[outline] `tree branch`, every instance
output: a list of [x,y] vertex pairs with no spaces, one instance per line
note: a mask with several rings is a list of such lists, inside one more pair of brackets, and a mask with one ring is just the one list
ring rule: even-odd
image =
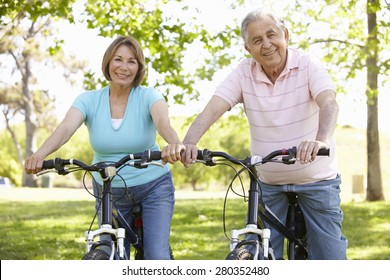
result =
[[312,42],[315,43],[328,43],[335,42],[342,43],[350,45],[354,45],[362,49],[366,48],[366,46],[364,45],[358,44],[343,40],[337,39],[333,39],[329,38],[327,39],[317,39]]
[[13,118],[9,118],[8,116],[9,112],[9,107],[8,109],[5,105],[2,111],[3,114],[6,122],[6,128],[7,130],[10,134],[18,156],[18,160],[21,166],[23,166],[24,159],[23,158],[21,150],[21,147],[17,139],[16,133],[14,131],[11,126],[9,120]]

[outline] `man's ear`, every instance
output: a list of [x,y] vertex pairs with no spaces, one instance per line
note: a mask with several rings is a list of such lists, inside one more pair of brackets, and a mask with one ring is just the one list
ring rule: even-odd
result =
[[250,52],[250,51],[249,47],[245,44],[245,49],[249,54]]
[[284,30],[284,36],[287,43],[289,43],[289,32],[287,28]]

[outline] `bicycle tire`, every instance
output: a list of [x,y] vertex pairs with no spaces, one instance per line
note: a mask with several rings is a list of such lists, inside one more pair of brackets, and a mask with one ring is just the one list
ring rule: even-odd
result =
[[[134,259],[137,260],[144,260],[144,254],[143,250],[136,250],[134,254]],[[170,256],[170,260],[175,260],[173,253],[173,251],[171,247],[169,248]]]
[[253,255],[248,249],[241,247],[239,248],[237,248],[230,252],[226,258],[226,260],[253,260],[254,256]]
[[100,249],[94,249],[85,254],[82,260],[109,260],[110,258],[110,256],[104,251]]

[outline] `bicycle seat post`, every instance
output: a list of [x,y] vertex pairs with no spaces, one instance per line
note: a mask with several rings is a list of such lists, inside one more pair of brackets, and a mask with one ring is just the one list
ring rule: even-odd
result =
[[[288,200],[288,208],[286,224],[287,228],[292,232],[295,232],[295,218],[296,206],[298,202],[296,194],[292,192],[288,192],[286,193]],[[288,257],[291,261],[295,259],[295,242],[291,239],[288,243]]]

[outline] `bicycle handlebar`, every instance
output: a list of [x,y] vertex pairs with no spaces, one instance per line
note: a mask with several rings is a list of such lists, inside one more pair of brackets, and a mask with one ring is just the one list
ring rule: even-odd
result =
[[[133,166],[137,168],[143,168],[147,167],[150,162],[157,160],[161,160],[161,151],[157,151],[145,150],[144,152],[136,153],[127,155],[115,163],[99,163],[92,165],[85,164],[81,161],[74,159],[65,159],[57,158],[43,161],[42,169],[55,169],[59,174],[64,175],[68,174],[68,172],[63,168],[68,165],[75,165],[86,171],[101,171],[110,166],[111,167],[117,168],[126,164]],[[130,163],[126,163],[132,160],[140,160],[138,161],[134,161]]]
[[[245,165],[252,164],[250,165],[258,164],[262,164],[271,161],[275,158],[279,156],[283,156],[281,162],[285,164],[294,164],[296,160],[296,155],[297,149],[295,146],[289,149],[283,149],[274,151],[262,158],[261,156],[249,156],[244,159],[238,159],[224,152],[216,151],[211,151],[207,149],[202,150],[198,150],[197,160],[202,161],[205,165],[212,166],[217,164],[213,160],[214,157],[220,157],[226,159],[232,163],[240,165],[245,164]],[[322,156],[329,156],[330,152],[330,148],[321,148],[317,154],[317,155]]]

